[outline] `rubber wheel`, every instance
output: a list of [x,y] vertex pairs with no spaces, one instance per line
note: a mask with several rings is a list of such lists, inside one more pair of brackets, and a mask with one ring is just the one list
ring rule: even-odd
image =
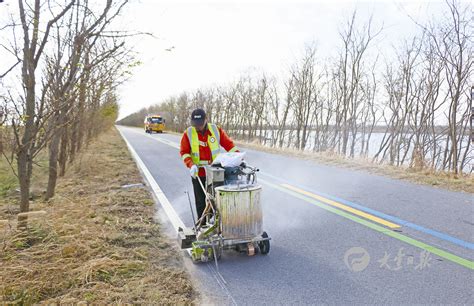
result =
[[[265,241],[261,241],[258,243],[260,251],[261,254],[264,255],[268,254],[270,250],[270,241],[268,240],[263,240]],[[266,232],[263,232],[262,237],[263,238],[268,238],[268,236]]]

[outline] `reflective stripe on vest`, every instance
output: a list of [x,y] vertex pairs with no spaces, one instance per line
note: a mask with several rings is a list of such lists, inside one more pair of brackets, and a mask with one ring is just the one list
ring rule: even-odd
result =
[[211,151],[212,159],[211,161],[201,161],[199,151],[199,140],[198,136],[197,131],[194,127],[189,127],[187,130],[187,135],[190,143],[191,151],[191,159],[195,165],[206,165],[211,163],[217,156],[220,152],[220,146],[219,148],[220,140],[220,136],[219,131],[216,125],[208,122],[208,128],[211,134],[207,140],[208,145]]
[[183,162],[186,158],[191,157],[191,155],[189,154],[183,154],[182,157]]

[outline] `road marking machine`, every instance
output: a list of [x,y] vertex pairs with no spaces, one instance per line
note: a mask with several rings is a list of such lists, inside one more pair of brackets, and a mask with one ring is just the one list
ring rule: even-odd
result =
[[[264,255],[270,253],[270,238],[263,229],[263,220],[262,207],[260,199],[262,187],[257,182],[256,174],[259,170],[244,163],[231,167],[223,167],[220,163],[204,166],[206,173],[205,187],[199,179],[198,180],[206,196],[206,206],[200,219],[195,221],[193,213],[194,228],[178,228],[180,247],[187,250],[194,262],[206,262],[213,259],[217,262],[221,257],[223,250],[233,249],[240,252],[245,252],[250,256],[260,253]],[[190,201],[191,213],[193,210]]]

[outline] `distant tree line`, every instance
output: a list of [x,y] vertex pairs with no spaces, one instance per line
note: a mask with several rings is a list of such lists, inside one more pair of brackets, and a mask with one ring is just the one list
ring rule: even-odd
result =
[[1,73],[0,108],[0,151],[18,178],[20,189],[20,212],[28,212],[32,172],[38,155],[47,152],[49,164],[49,176],[45,195],[47,200],[54,196],[57,178],[65,174],[68,164],[72,162],[83,147],[105,130],[113,126],[118,114],[118,105],[116,89],[127,76],[133,61],[130,50],[125,44],[126,33],[111,30],[111,23],[119,15],[127,1],[123,0],[107,0],[96,4],[86,0],[27,1],[19,0],[17,15],[13,15],[10,21],[0,27],[3,38],[0,43],[12,60],[12,67]]
[[468,138],[471,107],[470,86],[473,82],[473,35],[472,6],[447,1],[445,16],[419,26],[420,34],[394,47],[395,60],[380,61],[381,56],[370,47],[383,29],[374,29],[372,19],[362,25],[358,25],[355,12],[339,32],[340,45],[336,56],[326,59],[318,56],[316,47],[308,45],[303,55],[291,68],[286,79],[278,80],[263,73],[258,76],[246,74],[233,84],[204,89],[170,98],[156,105],[141,110],[121,120],[119,124],[140,126],[147,113],[159,113],[166,117],[168,129],[181,132],[189,125],[189,112],[196,107],[204,107],[209,114],[210,120],[223,126],[232,136],[258,142],[273,147],[287,147],[320,152],[331,152],[350,157],[369,157],[369,145],[375,132],[384,127],[382,140],[370,158],[375,162],[409,166],[418,169],[445,170],[456,174],[462,172],[473,159],[471,143]]
[[[140,126],[147,113],[161,113],[167,120],[167,129],[182,132],[189,124],[188,117],[194,107],[204,107],[209,114],[210,120],[223,126],[232,136],[274,147],[286,147],[319,152],[331,152],[350,157],[363,156],[376,162],[394,165],[408,165],[416,169],[444,170],[457,174],[465,170],[473,158],[471,143],[468,138],[471,100],[470,87],[473,83],[473,37],[472,6],[447,1],[445,16],[420,27],[419,35],[405,41],[392,49],[395,56],[383,63],[380,59],[385,57],[370,48],[383,29],[374,29],[372,19],[359,26],[355,13],[346,22],[339,33],[338,53],[333,58],[325,59],[318,56],[317,49],[313,46],[306,47],[304,54],[291,68],[286,79],[278,80],[263,73],[259,75],[244,75],[234,84],[199,90],[170,98],[157,105],[143,109],[121,120],[118,124]],[[369,148],[375,131],[384,133],[375,150],[369,157]]]

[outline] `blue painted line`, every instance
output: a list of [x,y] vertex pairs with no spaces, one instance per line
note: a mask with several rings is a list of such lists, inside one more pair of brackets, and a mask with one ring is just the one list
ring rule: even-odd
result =
[[[321,196],[344,204],[363,211],[384,219],[388,220],[403,226],[417,230],[438,238],[458,245],[468,249],[473,250],[474,248],[474,243],[467,242],[458,238],[433,230],[393,216],[389,215],[383,213],[366,207],[343,199],[330,195],[317,191],[312,190],[309,188],[304,188],[307,190],[317,194]],[[288,182],[278,177],[271,175],[267,173],[259,172],[259,173],[272,178],[276,180],[290,184],[294,184],[295,183]]]
[[[346,200],[317,191],[315,191],[310,188],[304,188],[321,196],[344,204],[352,207],[366,212],[381,218],[388,220],[403,226],[411,228],[416,230],[433,236],[438,238],[458,245],[468,249],[473,250],[474,248],[474,243],[467,242],[458,238],[415,224],[401,219],[393,216],[388,215],[383,213],[360,205]],[[294,184],[280,178],[264,172],[258,172],[264,175],[279,181],[290,184]]]

